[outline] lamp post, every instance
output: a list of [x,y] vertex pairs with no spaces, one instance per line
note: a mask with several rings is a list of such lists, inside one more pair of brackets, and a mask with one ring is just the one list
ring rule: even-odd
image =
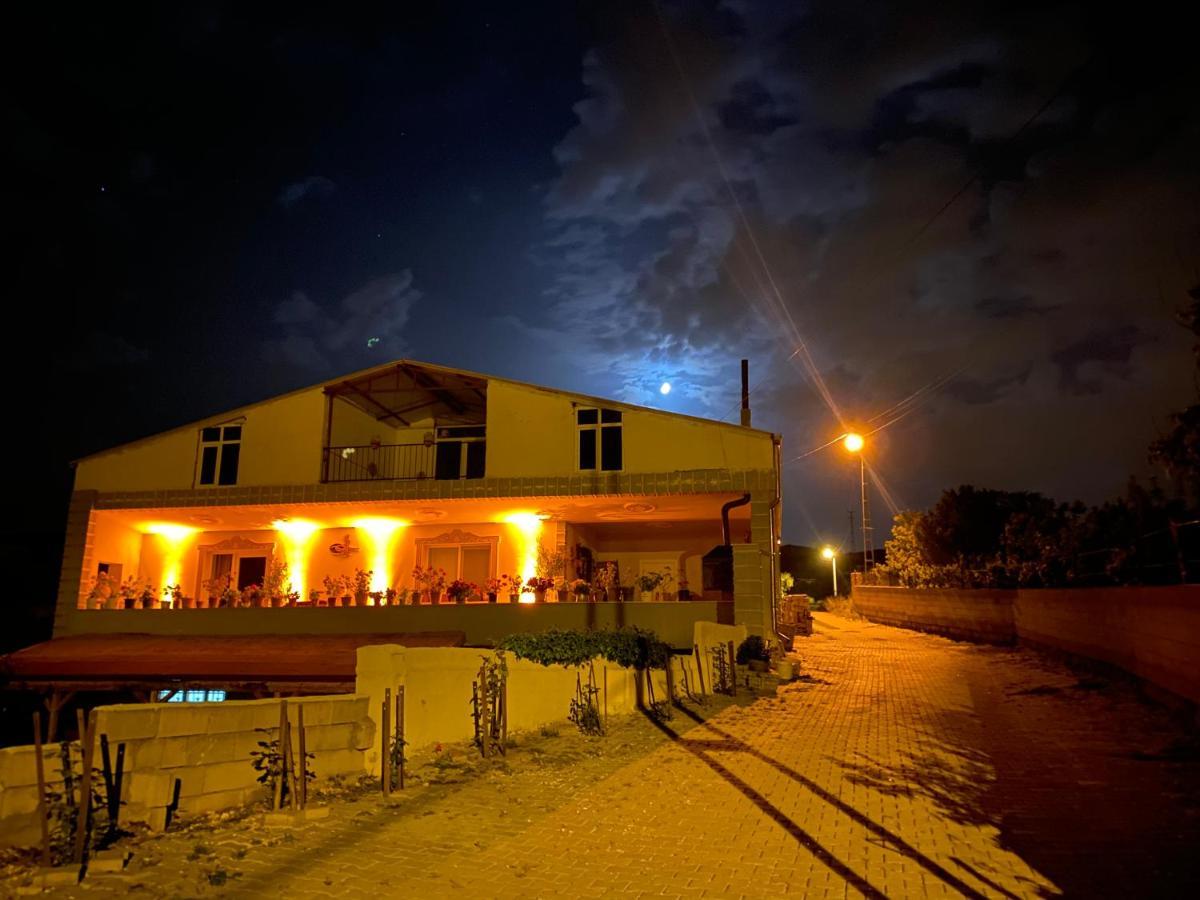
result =
[[862,512],[861,521],[864,554],[863,567],[864,575],[873,565],[873,549],[871,541],[871,534],[872,528],[870,523],[868,494],[865,463],[865,458],[862,451],[865,443],[864,438],[859,434],[852,431],[843,436],[842,443],[846,451],[858,455],[860,463],[860,487]]
[[837,583],[837,573],[836,554],[833,548],[829,546],[825,546],[821,552],[822,557],[831,562],[833,595],[836,597],[838,594]]

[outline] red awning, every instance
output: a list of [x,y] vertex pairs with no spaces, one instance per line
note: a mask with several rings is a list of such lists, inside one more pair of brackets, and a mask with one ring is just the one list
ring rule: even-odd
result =
[[0,678],[23,686],[67,684],[80,689],[90,682],[111,685],[115,683],[157,685],[174,682],[234,685],[255,682],[354,682],[358,646],[397,643],[408,647],[461,646],[466,642],[464,632],[440,632],[314,635],[169,636],[140,634],[102,634],[61,637],[0,657]]

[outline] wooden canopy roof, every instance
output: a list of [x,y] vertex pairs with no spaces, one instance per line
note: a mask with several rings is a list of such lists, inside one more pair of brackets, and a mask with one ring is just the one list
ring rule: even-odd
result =
[[379,644],[399,644],[410,647],[433,646],[463,646],[466,637],[462,631],[410,633],[201,636],[155,635],[122,633],[59,637],[0,657],[0,679],[11,689],[109,690],[132,688],[199,686],[240,690],[303,684],[331,689],[353,689],[358,647]]
[[325,386],[325,392],[349,403],[382,422],[389,422],[395,426],[409,426],[415,422],[433,419],[446,424],[480,424],[485,421],[487,379],[478,376],[438,367],[426,367],[405,360],[387,367],[359,374]]

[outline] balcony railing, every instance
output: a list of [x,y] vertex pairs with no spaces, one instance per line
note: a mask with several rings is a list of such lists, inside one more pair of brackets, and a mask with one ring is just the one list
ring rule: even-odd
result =
[[435,477],[436,457],[435,444],[415,443],[409,444],[345,446],[325,448],[322,479],[327,482],[338,482],[384,480],[408,480],[431,479]]

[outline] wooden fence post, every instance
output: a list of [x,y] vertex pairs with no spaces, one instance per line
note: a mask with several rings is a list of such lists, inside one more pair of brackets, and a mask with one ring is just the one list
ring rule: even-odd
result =
[[80,784],[80,801],[78,809],[73,862],[82,864],[86,845],[91,807],[91,771],[93,762],[97,712],[93,709],[85,721],[81,710],[79,718],[83,725],[81,740],[82,769]]
[[275,783],[273,802],[274,810],[279,811],[282,807],[282,795],[284,783],[287,776],[286,770],[287,766],[286,747],[288,724],[287,716],[286,699],[281,699],[280,710],[279,735],[277,743],[277,750],[279,757],[279,769]]
[[381,778],[382,792],[385,797],[391,796],[391,750],[390,745],[391,689],[385,688],[382,704],[381,727]]
[[39,820],[41,841],[41,858],[43,867],[48,867],[52,865],[46,803],[45,804],[46,787],[41,730],[41,716],[39,711],[33,711],[33,720],[34,740],[36,759],[36,772],[38,791],[37,815]]
[[306,809],[307,803],[307,772],[306,749],[306,740],[303,709],[305,704],[298,704],[297,713],[298,751],[299,763],[299,805],[301,810]]
[[403,791],[405,784],[405,729],[404,724],[406,687],[402,684],[397,690],[396,729],[396,740],[400,749],[399,764],[399,788]]

